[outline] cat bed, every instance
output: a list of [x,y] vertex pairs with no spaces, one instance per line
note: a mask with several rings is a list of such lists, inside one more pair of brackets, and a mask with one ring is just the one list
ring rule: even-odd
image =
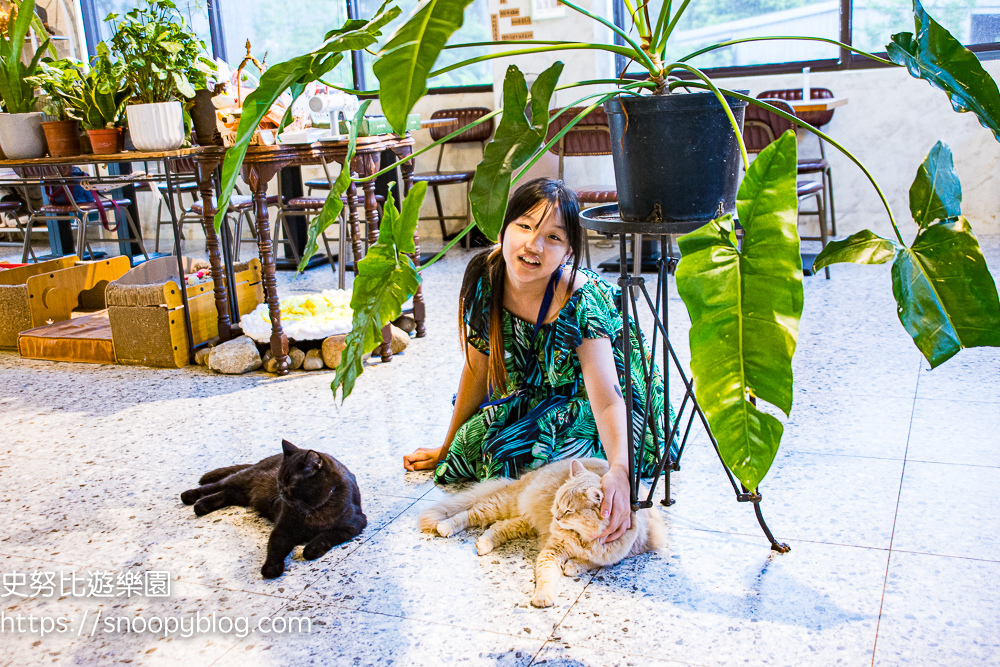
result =
[[128,257],[119,257],[93,262],[80,262],[78,256],[72,256],[0,271],[0,349],[18,349],[18,333],[28,329],[67,320],[75,310],[93,311],[105,309],[104,290],[109,282],[123,275],[130,266]]
[[[108,285],[106,297],[117,363],[158,367],[181,367],[188,364],[190,356],[184,320],[183,302],[179,287],[180,281],[176,257],[161,257],[144,262]],[[218,336],[218,318],[214,294],[214,282],[208,281],[187,285],[187,294],[194,344],[198,345]],[[236,281],[235,292],[241,316],[251,312],[263,299],[260,262],[255,258],[234,267]],[[209,265],[206,261],[183,257],[182,261],[186,278]]]
[[20,333],[18,337],[18,349],[22,357],[42,360],[108,364],[112,364],[116,361],[107,309],[92,313],[78,315],[67,320],[29,329]]

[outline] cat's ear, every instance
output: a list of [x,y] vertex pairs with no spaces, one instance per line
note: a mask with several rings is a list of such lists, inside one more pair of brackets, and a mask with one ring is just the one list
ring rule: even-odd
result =
[[595,505],[599,506],[603,501],[603,493],[601,489],[597,487],[592,487],[587,489],[587,496],[590,501]]
[[299,450],[296,446],[288,441],[283,439],[282,442],[282,446],[283,452],[285,456],[290,456]]
[[311,473],[314,473],[322,468],[322,460],[318,453],[314,451],[308,451],[306,455],[304,467],[307,470]]
[[587,471],[584,465],[577,459],[573,459],[571,462],[571,476],[577,476],[586,473]]

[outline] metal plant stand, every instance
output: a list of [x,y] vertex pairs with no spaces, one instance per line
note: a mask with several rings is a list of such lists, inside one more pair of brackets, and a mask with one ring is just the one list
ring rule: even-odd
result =
[[[671,427],[669,423],[669,410],[664,410],[663,433],[668,434],[665,443],[656,442],[655,428],[652,434],[659,458],[646,498],[640,498],[641,449],[637,452],[634,427],[627,428],[631,505],[633,510],[651,507],[659,477],[663,475],[664,497],[660,504],[668,507],[674,503],[670,492],[671,472],[680,470],[680,464],[695,418],[699,418],[732,486],[738,502],[749,502],[753,504],[756,517],[773,550],[783,554],[791,550],[787,544],[777,542],[765,522],[760,509],[761,493],[751,493],[737,481],[725,465],[708,421],[695,396],[692,382],[687,376],[675,353],[668,334],[668,311],[667,276],[675,269],[678,259],[668,252],[668,235],[688,233],[702,226],[706,221],[672,223],[656,222],[627,222],[620,218],[617,203],[593,208],[581,212],[581,223],[584,228],[603,234],[610,239],[617,236],[619,240],[620,272],[618,283],[622,291],[620,307],[625,332],[634,320],[638,329],[638,306],[643,302],[652,313],[654,325],[650,346],[651,357],[647,366],[643,354],[643,369],[647,390],[641,415],[630,410],[631,419],[643,421],[638,433],[644,433],[650,418],[651,395],[658,350],[663,358],[663,376],[665,403],[669,403],[670,369],[672,364],[684,386],[684,395]],[[651,297],[638,266],[630,267],[626,260],[630,234],[635,236],[635,247],[641,247],[641,237],[650,236],[660,238],[660,257],[657,262],[658,280],[655,297]],[[632,405],[633,390],[631,374],[625,373],[624,397],[626,405]],[[686,423],[675,457],[667,443],[674,441],[686,417]],[[624,334],[621,338],[625,360],[630,358],[630,337]]]

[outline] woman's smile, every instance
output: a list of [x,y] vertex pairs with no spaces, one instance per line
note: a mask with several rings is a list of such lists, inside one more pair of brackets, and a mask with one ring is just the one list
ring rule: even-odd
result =
[[517,283],[529,283],[546,279],[565,261],[570,254],[568,238],[558,207],[543,203],[509,224],[504,233],[502,250],[510,279]]

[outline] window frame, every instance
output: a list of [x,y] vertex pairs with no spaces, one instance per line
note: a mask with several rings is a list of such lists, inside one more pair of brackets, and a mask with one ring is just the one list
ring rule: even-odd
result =
[[[206,0],[211,38],[211,50],[213,58],[220,58],[225,61],[227,54],[224,29],[224,16],[218,0]],[[103,17],[98,16],[95,0],[80,0],[81,13],[88,56],[92,57],[96,55],[96,46],[100,39],[100,26]],[[491,83],[462,86],[443,86],[428,89],[428,94],[484,93],[493,91],[494,87]],[[353,83],[355,89],[364,90],[364,72],[361,51],[351,51]],[[348,19],[352,19],[358,15],[357,0],[341,0],[345,3]],[[378,97],[376,94],[358,95],[362,98]]]
[[[703,68],[702,71],[713,78],[727,78],[784,74],[801,72],[804,67],[810,67],[811,71],[816,72],[885,68],[890,66],[851,52],[841,47],[839,58],[816,59],[812,60],[727,67]],[[848,45],[852,45],[853,0],[840,0],[840,28],[839,41]],[[1000,59],[1000,42],[995,43],[963,45],[983,60]],[[624,20],[626,13],[623,0],[613,0],[613,19],[616,26],[625,29]],[[626,58],[616,53],[615,58],[616,71],[621,72],[626,64]],[[623,78],[641,79],[646,77],[644,73],[625,73]],[[695,78],[689,72],[676,72],[674,75],[680,78]],[[615,44],[625,46],[624,40],[616,33]],[[887,59],[885,50],[873,54]]]

